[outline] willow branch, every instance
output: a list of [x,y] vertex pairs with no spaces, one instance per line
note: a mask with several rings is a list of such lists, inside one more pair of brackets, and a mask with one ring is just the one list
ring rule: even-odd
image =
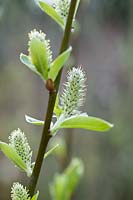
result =
[[[55,82],[55,90],[51,92],[50,90],[49,95],[49,97],[47,109],[45,120],[45,122],[42,133],[42,136],[38,152],[35,164],[32,175],[31,176],[28,189],[29,187],[30,196],[32,197],[35,191],[38,180],[40,173],[42,165],[44,159],[44,155],[46,151],[49,141],[51,137],[50,132],[50,125],[52,120],[53,112],[55,104],[56,98],[58,91],[59,88],[62,71],[63,70],[61,70]],[[60,52],[59,54],[66,50],[69,44],[70,37],[72,24],[75,10],[76,6],[77,0],[71,0],[71,2],[68,16],[64,33],[63,39],[61,45]]]

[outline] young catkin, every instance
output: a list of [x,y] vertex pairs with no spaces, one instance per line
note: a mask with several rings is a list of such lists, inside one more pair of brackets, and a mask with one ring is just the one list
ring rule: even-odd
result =
[[14,200],[30,200],[28,192],[26,188],[25,187],[24,188],[22,184],[21,186],[21,184],[17,182],[18,183],[13,183],[13,185],[11,189],[11,199]]
[[85,83],[86,77],[85,79],[85,74],[81,67],[77,68],[73,67],[68,73],[67,78],[67,82],[65,84],[65,88],[61,97],[61,107],[62,105],[63,114],[67,117],[68,117],[75,113],[78,108],[83,105],[84,99],[85,99],[86,87]]
[[29,38],[29,44],[28,42],[29,48],[29,54],[31,54],[30,50],[30,46],[32,42],[32,40],[37,39],[43,44],[46,49],[46,52],[49,65],[52,61],[52,53],[50,44],[50,40],[46,39],[46,34],[41,31],[42,30],[38,31],[35,29],[33,30],[28,34]]
[[31,170],[32,163],[31,162],[32,154],[30,146],[26,137],[24,133],[19,129],[15,130],[10,134],[9,139],[9,145],[13,147],[17,153],[21,158],[24,162],[29,170]]

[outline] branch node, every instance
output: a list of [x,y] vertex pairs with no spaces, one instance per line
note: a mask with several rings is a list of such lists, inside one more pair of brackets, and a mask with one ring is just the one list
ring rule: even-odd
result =
[[54,83],[52,79],[48,79],[46,82],[46,88],[51,94],[55,92],[55,87]]

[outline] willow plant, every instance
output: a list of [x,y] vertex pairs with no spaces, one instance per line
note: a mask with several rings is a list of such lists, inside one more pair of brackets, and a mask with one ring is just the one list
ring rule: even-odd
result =
[[[36,160],[34,163],[32,160],[32,151],[26,136],[20,129],[14,130],[9,136],[9,143],[7,143],[0,141],[0,149],[14,164],[19,170],[26,172],[29,179],[29,183],[26,187],[19,183],[13,183],[11,190],[11,200],[37,200],[40,192],[35,192],[42,164],[46,157],[50,155],[58,147],[58,143],[47,152],[47,147],[51,138],[53,138],[61,129],[77,128],[100,132],[107,131],[113,127],[113,125],[105,120],[90,116],[86,113],[82,112],[80,109],[84,102],[87,90],[86,85],[86,74],[83,68],[74,66],[71,70],[68,71],[67,77],[67,81],[64,85],[64,89],[60,95],[59,91],[60,81],[63,67],[71,54],[72,48],[69,44],[70,36],[74,22],[75,22],[76,14],[79,6],[80,0],[57,0],[51,5],[43,0],[37,0],[39,7],[55,21],[61,28],[63,32],[63,37],[59,53],[59,55],[53,61],[52,49],[51,51],[50,41],[45,34],[41,30],[37,31],[36,28],[29,33],[28,55],[20,54],[20,61],[39,76],[40,76],[46,87],[45,88],[49,94],[48,104],[45,119],[42,121],[26,115],[25,118],[27,122],[39,126],[43,126],[42,136]],[[56,175],[53,182],[50,187],[51,194],[51,198],[55,200],[69,200],[74,189],[83,173],[83,165],[80,159],[74,158],[64,173]],[[53,121],[53,117],[57,119]]]

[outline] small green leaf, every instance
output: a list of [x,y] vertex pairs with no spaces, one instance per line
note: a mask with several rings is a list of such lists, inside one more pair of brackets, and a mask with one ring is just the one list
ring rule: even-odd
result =
[[48,62],[47,52],[47,48],[39,39],[35,38],[33,38],[30,42],[29,50],[30,54],[30,55],[32,62],[36,68],[36,69],[39,73],[40,74],[41,74],[45,81],[46,79],[47,81],[48,76],[49,60]]
[[25,119],[27,123],[28,121],[28,123],[40,126],[43,126],[44,125],[44,121],[39,120],[31,117],[27,115],[25,115]]
[[67,151],[66,142],[64,138],[59,136],[58,136],[54,138],[55,139],[50,142],[50,147],[56,146],[56,144],[59,144],[59,147],[55,149],[55,151],[53,153],[57,158],[61,160],[64,159],[65,156],[67,156]]
[[30,59],[29,56],[25,55],[21,53],[20,55],[20,59],[22,63],[28,67],[29,69],[38,74],[39,74],[34,65],[32,64]]
[[69,48],[55,59],[51,65],[49,73],[49,78],[51,78],[54,82],[59,72],[65,63],[68,59],[72,50],[72,47],[69,47]]
[[67,191],[68,179],[65,174],[56,174],[54,178],[54,180],[52,184],[50,185],[50,189],[51,199],[58,200],[69,200],[68,192]]
[[57,94],[56,100],[54,108],[54,112],[56,115],[56,117],[59,117],[61,115],[62,111],[61,107],[59,105],[59,95]]
[[69,118],[65,120],[64,121],[60,126],[60,128],[77,128],[90,130],[94,131],[98,131],[102,132],[110,130],[113,126],[114,125],[102,119],[94,117],[89,116],[77,115],[78,116],[74,116]]
[[80,0],[77,0],[76,6],[74,14],[74,19],[76,16],[76,15],[80,2]]
[[23,160],[21,158],[13,148],[14,147],[12,147],[6,143],[0,141],[0,148],[5,155],[18,167],[27,172],[27,167]]
[[58,144],[52,148],[47,152],[45,153],[44,158],[45,159],[50,155],[56,150],[57,150],[57,149],[59,146],[59,144]]
[[39,190],[32,198],[31,200],[37,200],[39,195]]
[[69,166],[67,168],[65,172],[65,173],[69,180],[68,189],[68,190],[71,195],[77,186],[81,177],[83,176],[84,171],[84,167],[83,163],[80,159],[76,158],[74,158],[71,162]]
[[39,4],[42,10],[47,14],[59,24],[62,28],[63,30],[64,28],[64,22],[62,18],[60,16],[55,10],[54,8],[47,3],[43,1],[39,1]]
[[83,164],[81,160],[74,158],[76,159],[73,159],[65,171],[61,174],[57,174],[54,178],[54,180],[50,187],[50,192],[52,199],[57,200],[69,200],[72,194],[77,186],[79,182],[81,177],[83,174],[84,169]]

